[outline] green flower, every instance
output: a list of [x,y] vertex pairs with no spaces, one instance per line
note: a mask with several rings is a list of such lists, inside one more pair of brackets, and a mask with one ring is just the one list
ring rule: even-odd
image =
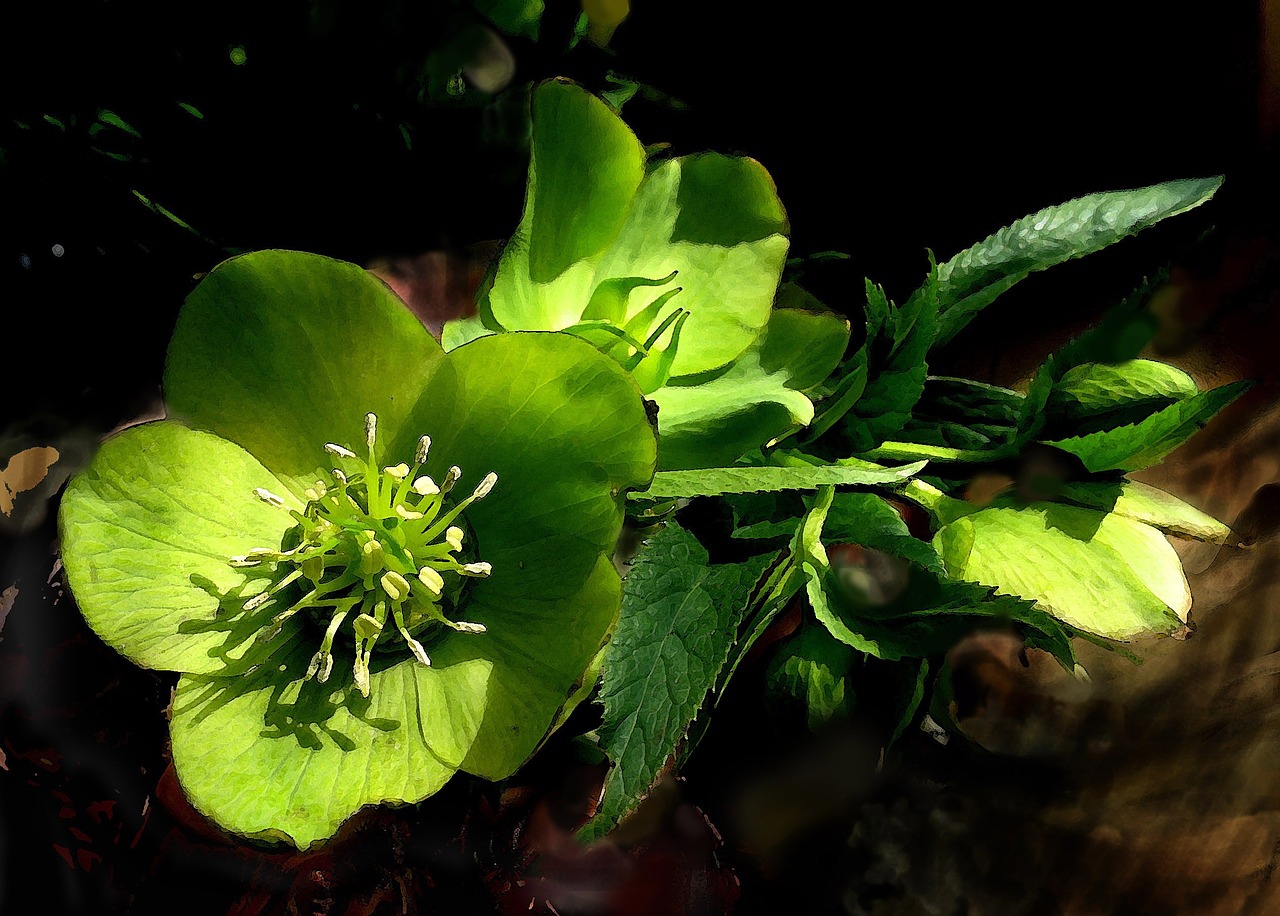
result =
[[671,158],[651,157],[622,119],[601,100],[566,80],[552,80],[536,86],[531,99],[532,149],[525,208],[519,227],[506,245],[476,318],[447,323],[443,334],[446,349],[488,333],[522,330],[565,330],[588,339],[623,364],[658,407],[663,469],[723,466],[773,438],[810,423],[815,407],[805,393],[827,378],[843,354],[849,339],[849,322],[826,311],[802,290],[786,286],[775,309],[775,296],[788,249],[789,224],[772,179],[760,163],[747,157],[705,153]]
[[188,298],[174,331],[164,380],[169,419],[130,428],[105,443],[90,466],[68,485],[60,515],[63,556],[71,589],[89,623],[103,639],[142,666],[181,672],[172,712],[173,756],[178,777],[194,806],[230,831],[307,846],[326,837],[362,805],[424,800],[460,770],[491,779],[505,778],[530,756],[578,698],[584,674],[606,640],[618,613],[621,586],[612,561],[627,489],[646,486],[654,471],[656,439],[635,383],[617,364],[580,339],[555,333],[510,334],[476,341],[448,355],[390,292],[358,267],[311,255],[273,251],[233,258],[212,271]]

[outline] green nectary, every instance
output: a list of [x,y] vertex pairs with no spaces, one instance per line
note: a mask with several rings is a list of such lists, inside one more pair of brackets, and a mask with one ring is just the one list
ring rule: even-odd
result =
[[493,569],[486,561],[461,562],[466,531],[455,523],[469,505],[490,493],[498,476],[489,472],[469,496],[455,503],[447,501],[462,472],[453,465],[440,484],[420,472],[428,457],[431,438],[422,435],[415,450],[414,465],[379,466],[376,444],[377,415],[366,415],[366,460],[347,447],[329,442],[324,449],[341,466],[332,468],[333,487],[321,480],[304,490],[305,510],[287,509],[283,498],[260,486],[253,491],[261,501],[286,511],[297,520],[278,549],[258,548],[229,559],[233,568],[273,567],[275,579],[270,587],[242,603],[243,612],[255,614],[262,625],[257,640],[264,643],[278,636],[286,621],[304,610],[324,626],[323,640],[307,668],[306,677],[325,684],[333,668],[333,642],[349,617],[354,652],[353,675],[356,686],[366,698],[370,692],[369,659],[387,625],[389,618],[416,662],[428,667],[431,661],[417,636],[442,625],[463,633],[486,633],[484,624],[449,619],[441,605],[457,606],[464,577],[487,577]]

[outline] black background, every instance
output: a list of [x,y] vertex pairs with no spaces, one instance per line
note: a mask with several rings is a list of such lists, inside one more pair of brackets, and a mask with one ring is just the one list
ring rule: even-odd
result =
[[[298,3],[143,4],[107,2],[31,3],[0,11],[0,341],[6,354],[0,432],[7,447],[76,436],[88,442],[156,401],[166,341],[192,279],[233,251],[272,247],[304,249],[363,263],[502,238],[518,221],[526,160],[508,107],[418,95],[424,63],[470,19],[453,3],[314,5]],[[518,67],[513,86],[561,74],[602,90],[610,68],[653,88],[625,105],[624,115],[645,143],[669,142],[676,152],[716,149],[753,155],[772,172],[793,224],[793,257],[838,250],[850,258],[804,264],[804,280],[834,308],[859,316],[864,275],[904,298],[925,275],[928,248],[941,260],[1027,212],[1089,192],[1221,173],[1227,184],[1213,204],[1116,249],[1025,282],[980,318],[945,353],[940,364],[971,367],[980,355],[1050,329],[1078,325],[1171,258],[1190,265],[1214,263],[1232,238],[1274,236],[1276,166],[1266,68],[1274,65],[1256,4],[1059,6],[936,10],[920,5],[639,2],[606,51],[588,45],[563,49],[578,6],[549,0],[540,41],[507,38]],[[152,883],[141,910],[182,892],[178,907],[202,913],[201,886],[244,881],[241,870],[217,877],[195,862],[161,868],[130,861],[129,844],[162,859],[139,814],[162,768],[166,679],[116,664],[77,623],[71,603],[46,586],[53,529],[48,518],[35,531],[0,533],[4,585],[18,584],[21,598],[0,629],[1,747],[9,758],[0,780],[0,905],[49,912],[92,912],[129,905],[120,888]],[[70,867],[49,849],[65,840],[72,821],[103,850],[97,870]],[[799,894],[785,876],[747,876],[744,903]],[[95,798],[132,810],[124,824],[84,813]],[[101,108],[113,111],[138,131],[88,130]],[[134,190],[189,223],[190,232],[141,203]],[[62,755],[55,771],[38,763],[42,747]],[[228,909],[215,893],[208,912]]]

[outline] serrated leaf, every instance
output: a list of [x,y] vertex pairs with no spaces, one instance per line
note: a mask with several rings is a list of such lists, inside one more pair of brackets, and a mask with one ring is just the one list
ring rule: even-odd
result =
[[1095,473],[1108,470],[1135,471],[1157,463],[1208,423],[1213,416],[1253,385],[1248,381],[1233,383],[1193,396],[1160,410],[1137,423],[1063,439],[1045,440],[1048,444],[1076,455],[1090,472]]
[[1125,480],[1121,481],[1078,482],[1067,484],[1061,494],[1062,498],[1093,508],[1113,513],[1151,525],[1164,531],[1215,543],[1223,543],[1230,534],[1230,528],[1216,519],[1161,489],[1136,481]]
[[1145,359],[1134,359],[1116,363],[1089,363],[1077,366],[1064,373],[1054,387],[1049,399],[1049,406],[1076,415],[1107,411],[1137,401],[1178,401],[1199,393],[1194,380],[1183,371],[1169,364]]
[[601,701],[605,705],[600,744],[614,763],[605,780],[602,805],[578,836],[587,841],[603,836],[648,793],[666,762],[673,756],[726,663],[746,601],[770,558],[760,557],[744,563],[710,565],[708,554],[695,537],[673,522],[649,541],[624,583],[621,615],[606,655]]
[[865,462],[858,466],[828,465],[792,467],[732,467],[660,472],[655,475],[652,485],[647,491],[629,494],[631,498],[647,500],[789,490],[809,490],[825,485],[893,485],[907,480],[926,465],[922,461],[894,468],[881,467]]
[[939,267],[939,317],[935,346],[948,342],[979,312],[1003,292],[1032,273],[1099,250],[1151,226],[1165,218],[1185,212],[1207,201],[1222,184],[1222,177],[1178,180],[1138,189],[1090,194],[1028,215],[960,253]]
[[1045,360],[1033,377],[1026,394],[1018,423],[1020,440],[1025,441],[1034,436],[1045,422],[1045,408],[1055,383],[1073,368],[1088,363],[1118,363],[1135,358],[1153,337],[1156,325],[1155,317],[1146,306],[1155,288],[1167,278],[1162,274],[1142,284],[1103,317],[1100,322],[1069,342]]
[[[854,452],[867,452],[903,428],[923,393],[928,372],[926,356],[935,336],[937,326],[938,300],[934,294],[937,272],[935,267],[919,295],[900,307],[889,302],[886,315],[877,319],[883,323],[879,335],[888,339],[890,347],[887,357],[876,366],[876,342],[869,338],[866,344],[869,364],[868,379],[860,398],[844,418],[844,431]],[[883,300],[883,291],[868,282],[868,302]],[[885,307],[877,304],[875,311],[879,314]]]

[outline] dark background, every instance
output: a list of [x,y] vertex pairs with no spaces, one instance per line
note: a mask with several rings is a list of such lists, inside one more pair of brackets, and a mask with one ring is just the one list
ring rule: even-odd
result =
[[[791,267],[828,304],[857,317],[863,276],[903,299],[923,277],[931,248],[941,260],[1032,210],[1093,191],[1223,173],[1218,198],[1118,248],[1027,281],[985,313],[939,358],[936,371],[966,371],[1011,384],[1044,354],[1038,343],[1077,327],[1171,259],[1189,282],[1214,280],[1213,314],[1255,318],[1275,290],[1277,37],[1264,28],[1274,4],[1220,2],[1196,10],[1123,5],[941,11],[901,4],[638,3],[606,48],[566,45],[580,7],[549,0],[539,39],[504,36],[517,67],[506,95],[446,89],[480,22],[465,3],[231,3],[163,6],[122,2],[29,3],[0,12],[0,318],[4,318],[5,396],[0,400],[0,461],[30,445],[58,445],[62,472],[48,481],[43,501],[104,432],[152,408],[158,400],[163,353],[182,299],[196,276],[235,251],[282,246],[429,275],[483,265],[474,243],[501,238],[516,226],[526,159],[518,91],[525,84],[563,74],[600,91],[612,70],[645,86],[622,110],[645,144],[668,141],[676,153],[710,148],[756,156],[772,172],[793,224],[792,256],[842,251],[849,258],[804,260]],[[333,878],[342,868],[297,858],[256,859],[200,834],[160,778],[169,681],[114,659],[81,625],[68,598],[49,580],[55,531],[42,501],[0,532],[0,587],[15,586],[17,599],[0,610],[0,907],[5,912],[194,911],[272,912],[304,898],[316,911],[375,911],[394,870],[372,865],[350,848],[404,860],[395,828],[343,848],[379,878]],[[814,895],[816,909],[851,912],[1059,912],[1029,890],[1016,904],[850,903],[840,871],[869,868],[848,856],[850,821],[809,837],[814,849],[836,849],[824,878],[778,855],[769,867],[731,829],[713,868],[680,846],[676,871],[702,912],[739,896],[744,910]],[[432,848],[428,900],[486,900],[494,874],[438,853],[449,838],[421,840]],[[706,784],[750,742],[731,739],[694,762],[686,792],[722,825],[741,798]],[[1012,802],[979,793],[976,812],[1014,805],[1020,818],[1065,784],[1037,763],[991,764],[1009,786],[1035,785]],[[1212,335],[1218,325],[1200,317],[1167,347],[1173,358]],[[486,827],[492,849],[505,838],[519,800],[503,799]],[[450,789],[432,815],[469,817],[477,796]],[[893,820],[905,849],[912,835],[938,833],[931,813]],[[561,907],[564,912],[609,911],[602,897]],[[779,750],[759,747],[760,766],[784,766]],[[968,873],[973,887],[1000,880],[975,864]],[[445,252],[449,260],[414,261],[423,251]]]

